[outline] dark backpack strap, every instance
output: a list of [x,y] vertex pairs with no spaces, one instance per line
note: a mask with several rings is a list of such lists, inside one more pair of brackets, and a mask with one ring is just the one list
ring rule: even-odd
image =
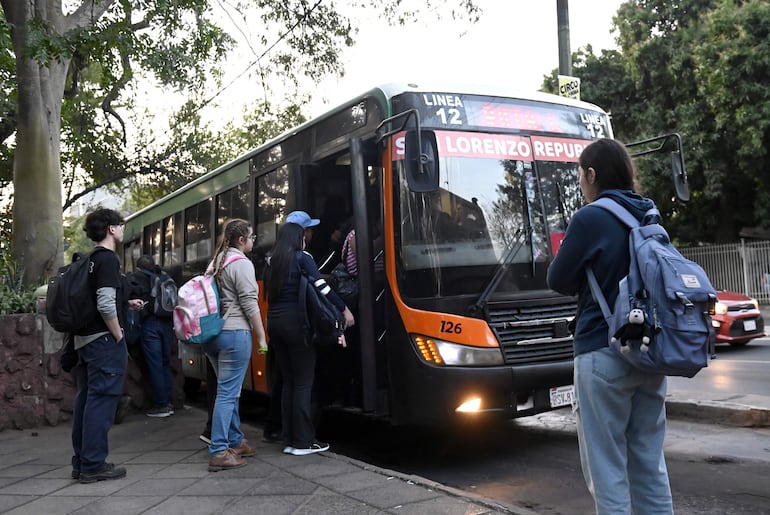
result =
[[301,314],[302,312],[304,327],[307,331],[311,326],[307,309],[307,289],[309,286],[309,281],[305,272],[299,264],[298,254],[296,254],[294,260],[299,273],[298,304],[298,309]]

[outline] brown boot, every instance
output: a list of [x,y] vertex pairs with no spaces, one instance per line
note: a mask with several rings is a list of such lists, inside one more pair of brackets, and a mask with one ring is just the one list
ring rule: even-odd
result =
[[255,455],[257,451],[256,448],[249,446],[247,439],[244,438],[240,444],[236,447],[229,449],[232,451],[238,456],[243,457],[250,457]]
[[211,456],[208,465],[208,471],[213,472],[237,468],[247,465],[247,461],[241,458],[231,449],[227,449]]

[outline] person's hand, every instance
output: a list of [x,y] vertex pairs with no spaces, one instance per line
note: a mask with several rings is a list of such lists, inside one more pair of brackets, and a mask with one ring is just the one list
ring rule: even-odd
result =
[[257,351],[259,355],[263,355],[267,353],[268,351],[268,346],[266,342],[259,342]]
[[344,333],[341,333],[338,338],[338,343],[341,347],[346,348],[347,346],[345,337]]
[[348,307],[346,306],[344,311],[343,314],[345,325],[345,329],[349,328],[355,325],[355,321],[354,317]]
[[133,311],[141,311],[144,307],[146,303],[146,302],[141,299],[130,299],[128,302],[129,309]]

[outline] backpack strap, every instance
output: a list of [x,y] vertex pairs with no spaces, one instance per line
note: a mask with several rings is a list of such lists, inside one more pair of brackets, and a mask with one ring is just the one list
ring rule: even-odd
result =
[[655,224],[659,224],[661,220],[660,211],[656,208],[652,208],[647,211],[642,219],[641,223],[623,206],[616,201],[607,197],[603,197],[588,205],[602,208],[612,213],[617,218],[630,228]]
[[633,228],[638,227],[640,224],[638,220],[624,207],[617,202],[607,197],[603,197],[596,200],[588,205],[599,207],[611,213],[628,227]]
[[[648,223],[657,223],[660,218],[658,210],[654,208],[648,210],[642,224],[623,206],[613,199],[607,197],[603,197],[596,200],[589,205],[601,208],[609,212],[629,228],[633,229]],[[594,298],[599,305],[603,316],[609,325],[612,313],[602,292],[591,266],[586,267],[586,273],[590,289]]]
[[610,310],[606,300],[598,284],[598,282],[593,272],[592,267],[588,266],[586,269],[586,273],[590,289],[594,298],[599,305],[605,320],[609,323],[613,313]]
[[309,281],[306,273],[299,263],[298,254],[295,254],[294,261],[299,271],[298,305],[298,309],[302,313],[305,332],[307,332],[311,326],[309,316],[307,312],[307,289],[309,285]]
[[[220,272],[223,271],[226,266],[238,260],[242,259],[246,259],[246,257],[242,255],[236,254],[225,259]],[[232,302],[228,308],[222,318],[225,320],[227,320],[236,304],[236,302]],[[217,276],[213,276],[219,290],[221,291],[222,289]],[[213,262],[208,266],[213,267]],[[221,292],[220,295],[221,298]]]

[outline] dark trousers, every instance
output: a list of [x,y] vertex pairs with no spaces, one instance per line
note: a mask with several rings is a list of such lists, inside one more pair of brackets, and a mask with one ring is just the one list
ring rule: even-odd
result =
[[315,439],[315,430],[312,420],[311,400],[313,387],[316,358],[316,352],[312,345],[306,344],[302,320],[297,312],[274,314],[268,313],[267,321],[270,345],[274,347],[283,379],[281,408],[283,434],[287,445],[297,448],[308,448]]
[[108,433],[112,425],[120,397],[122,393],[128,357],[125,339],[117,343],[112,335],[106,334],[77,350],[79,360],[75,370],[77,385],[77,392],[73,411],[72,442],[74,454],[72,458],[72,468],[83,473],[92,473],[98,471],[105,463],[108,453]]
[[264,427],[264,432],[269,435],[279,432],[282,426],[282,412],[281,408],[282,400],[283,381],[281,369],[278,363],[275,347],[272,340],[269,342],[266,360],[266,368],[268,387],[268,391],[270,398],[268,411],[266,421]]
[[161,319],[151,315],[143,320],[141,342],[152,387],[154,407],[165,407],[172,404],[173,378],[170,363],[170,359],[173,336],[173,325],[171,319]]

